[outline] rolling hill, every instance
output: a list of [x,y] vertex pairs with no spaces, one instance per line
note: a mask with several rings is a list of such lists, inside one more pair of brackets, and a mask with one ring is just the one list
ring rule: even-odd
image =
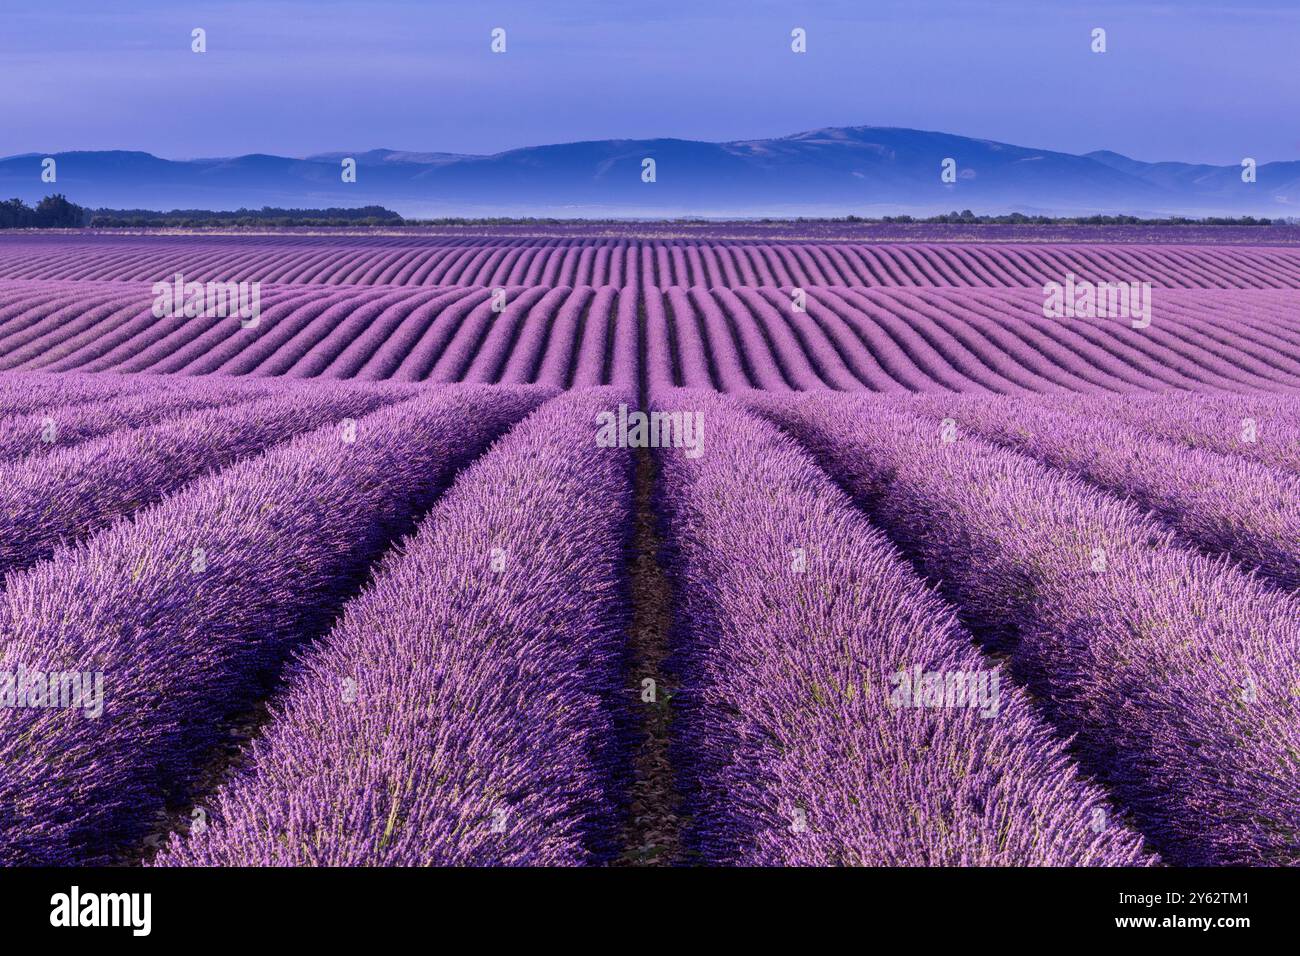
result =
[[[303,159],[257,154],[226,158],[171,160],[133,151],[84,151],[57,153],[58,185],[42,183],[39,152],[0,159],[0,194],[34,201],[56,188],[84,206],[235,209],[248,206],[352,206],[379,203],[409,216],[477,215],[594,216],[823,216],[939,213],[954,209],[1070,215],[1095,213],[1289,216],[1300,207],[1300,161],[1260,164],[1256,183],[1242,183],[1239,167],[1139,161],[1108,151],[1076,155],[928,131],[863,126],[814,130],[777,138],[716,143],[677,139],[604,140],[535,146],[485,156],[383,149],[317,154]],[[348,155],[358,162],[357,182],[342,183],[339,162]],[[956,161],[956,182],[941,182],[941,165],[948,157]],[[654,158],[656,182],[642,182],[642,162]]]

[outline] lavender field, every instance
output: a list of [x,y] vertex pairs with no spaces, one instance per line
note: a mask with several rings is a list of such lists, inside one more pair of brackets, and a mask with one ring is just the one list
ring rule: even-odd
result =
[[1247,229],[1171,228],[989,233],[736,225],[730,227],[411,230],[383,234],[57,234],[0,240],[0,865],[505,865],[1276,866],[1300,864],[1300,249],[1293,236],[1257,245]]

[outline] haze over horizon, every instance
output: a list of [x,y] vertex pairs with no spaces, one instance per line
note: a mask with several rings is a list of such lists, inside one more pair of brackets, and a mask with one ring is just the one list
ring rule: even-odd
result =
[[[1287,119],[1300,113],[1300,74],[1278,68],[1292,58],[1300,11],[1282,0],[1264,0],[1242,8],[1209,0],[1132,5],[1114,0],[1044,4],[1012,3],[992,12],[964,0],[943,0],[925,6],[892,0],[864,9],[846,0],[815,4],[720,0],[703,13],[684,0],[616,11],[598,0],[566,0],[538,7],[514,0],[464,10],[441,4],[339,0],[176,4],[143,0],[127,12],[84,0],[68,0],[55,8],[23,6],[8,10],[0,47],[11,81],[0,85],[0,155],[94,149],[142,150],[171,160],[266,153],[298,157],[339,150],[387,149],[485,154],[540,145],[604,139],[668,137],[716,142],[778,137],[822,127],[867,125],[914,128],[1078,154],[1106,148],[1140,160],[1230,165],[1249,155],[1262,163],[1300,158],[1300,135]],[[1107,53],[1091,53],[1088,34],[1096,26],[1107,30]],[[489,33],[496,26],[507,30],[507,52],[492,54]],[[806,29],[808,53],[790,52],[790,29]],[[191,53],[190,30],[206,29],[208,52]]]

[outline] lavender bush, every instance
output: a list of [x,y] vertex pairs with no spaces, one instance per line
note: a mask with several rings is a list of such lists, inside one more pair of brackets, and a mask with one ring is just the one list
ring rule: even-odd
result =
[[0,864],[77,864],[110,862],[141,851],[143,838],[167,825],[167,808],[186,807],[233,721],[261,698],[291,649],[323,631],[386,547],[412,525],[465,463],[546,396],[538,391],[504,393],[468,389],[439,392],[376,412],[359,423],[354,442],[344,441],[333,424],[206,479],[116,527],[56,554],[27,572],[9,575],[0,603],[4,669],[9,673],[71,671],[103,674],[102,712],[96,719],[75,708],[0,707],[0,761],[8,770],[0,781]]
[[622,661],[628,613],[623,581],[623,555],[631,508],[630,452],[595,446],[595,415],[628,399],[611,390],[594,390],[557,398],[520,424],[463,474],[410,540],[384,561],[367,591],[348,605],[338,627],[302,657],[265,733],[250,749],[248,766],[215,797],[215,826],[174,838],[158,861],[165,865],[549,865],[593,863],[610,857],[627,781],[625,712],[633,699],[623,684]]
[[[888,542],[793,442],[731,401],[696,392],[676,392],[672,406],[701,409],[711,434],[706,454],[693,460],[672,449],[660,452],[676,611],[675,749],[692,851],[705,863],[785,865],[1129,865],[1147,861],[1140,840],[1108,807],[1103,792],[1080,779],[1063,746],[992,660],[981,655],[952,612],[907,566]],[[941,687],[936,696],[912,681],[918,673]],[[943,692],[968,679],[960,700]]]

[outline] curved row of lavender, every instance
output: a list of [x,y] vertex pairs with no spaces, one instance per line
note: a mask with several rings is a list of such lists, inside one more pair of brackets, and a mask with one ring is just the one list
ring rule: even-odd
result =
[[191,413],[153,426],[120,431],[46,455],[0,464],[0,574],[27,567],[50,555],[61,542],[78,540],[200,478],[276,444],[332,422],[338,428],[404,396],[402,390],[376,390],[328,385],[307,390],[283,390],[264,398]]
[[166,383],[164,379],[143,379],[139,376],[73,374],[53,376],[47,374],[6,372],[0,375],[0,415],[18,415],[129,396],[149,394],[157,390],[159,383]]
[[1130,865],[1146,862],[1141,840],[1112,813],[1101,790],[1081,780],[1059,741],[995,664],[980,653],[948,607],[914,574],[889,543],[793,442],[735,402],[708,393],[683,391],[663,397],[664,407],[702,414],[710,437],[707,455],[692,459],[671,448],[658,453],[675,616],[673,751],[688,824],[684,840],[700,863],[762,865]]
[[347,606],[336,628],[301,657],[267,728],[248,753],[248,765],[214,798],[212,826],[175,836],[156,862],[167,865],[560,865],[598,862],[610,858],[625,807],[628,778],[626,713],[634,699],[622,676],[628,613],[624,563],[632,507],[631,454],[625,449],[596,447],[596,414],[628,400],[622,393],[607,389],[567,393],[534,412],[465,472],[409,539],[381,564],[370,587]]
[[175,496],[6,580],[0,606],[6,672],[99,674],[103,707],[6,707],[0,715],[0,864],[80,864],[139,858],[145,837],[166,827],[167,809],[187,805],[194,787],[226,738],[229,726],[263,697],[289,651],[321,633],[363,580],[372,562],[428,508],[463,465],[550,394],[542,391],[446,389],[377,411],[358,422],[354,437],[332,424],[193,484]]
[[1300,473],[1300,406],[1296,398],[1285,395],[1222,395],[1207,393],[1190,395],[1151,395],[1133,396],[1124,401],[1077,397],[1060,400],[1065,406],[1082,414],[1115,420],[1152,436],[1188,447],[1241,458],[1292,473]]
[[[958,293],[942,290],[901,291],[840,288],[808,288],[802,312],[795,307],[797,289],[660,289],[642,292],[648,315],[666,297],[671,315],[661,328],[647,329],[645,362],[667,355],[675,384],[732,391],[756,388],[775,390],[1062,392],[1123,392],[1178,389],[1275,390],[1300,386],[1300,345],[1291,340],[1292,315],[1300,300],[1291,292],[1285,300],[1244,304],[1206,299],[1199,294],[1178,302],[1172,292],[1160,299],[1160,326],[1138,330],[1110,320],[1065,322],[1042,317],[1042,296],[1036,291]],[[1230,315],[1231,331],[1205,332]],[[702,352],[703,363],[689,359]]]
[[831,475],[857,496],[872,517],[937,581],[981,638],[1010,655],[1013,672],[1063,733],[1075,735],[1081,764],[1105,784],[1164,858],[1175,864],[1294,864],[1300,861],[1300,613],[1300,602],[1237,570],[1231,563],[1180,548],[1170,533],[1135,507],[1016,454],[958,433],[885,402],[811,397],[798,404],[755,395],[752,405],[808,446]]
[[[1051,467],[1076,475],[1093,485],[1128,498],[1157,515],[1184,538],[1209,551],[1228,554],[1287,589],[1300,588],[1300,476],[1236,457],[1182,446],[1152,436],[1130,426],[1060,405],[1015,399],[984,400],[955,396],[949,399],[919,398],[917,408],[937,419],[951,418],[959,427],[1002,446],[1022,452]],[[1294,403],[1293,414],[1300,415],[1300,402]]]
[[0,418],[0,461],[31,456],[44,456],[107,434],[150,426],[192,412],[232,405],[269,395],[276,390],[272,383],[233,379],[187,386],[185,379],[162,380],[158,388],[141,393],[63,405],[47,406],[36,412],[10,414]]
[[[1300,289],[1300,251],[1293,246],[1267,246],[1029,243],[832,242],[614,238],[446,238],[432,243],[400,238],[378,247],[352,235],[308,245],[269,237],[242,237],[234,244],[181,236],[98,236],[63,244],[24,237],[0,243],[0,282],[171,281],[178,260],[186,263],[185,276],[190,281],[257,279],[269,284],[429,286],[585,285],[772,286],[996,287],[1039,286],[1071,272],[1100,281],[1128,281],[1137,275],[1161,287]],[[85,243],[99,247],[97,256],[87,258]]]
[[0,323],[0,368],[29,372],[112,372],[447,383],[542,384],[560,388],[621,383],[618,368],[631,365],[635,377],[654,374],[677,386],[723,390],[1032,393],[1102,394],[1159,391],[1300,391],[1300,290],[1155,290],[1151,325],[1136,329],[1124,318],[1064,319],[1044,317],[1042,291],[1022,288],[873,288],[835,285],[802,287],[516,285],[452,288],[275,286],[265,289],[259,322],[247,328],[233,316],[154,317],[149,286],[106,283],[30,289],[19,283]]

